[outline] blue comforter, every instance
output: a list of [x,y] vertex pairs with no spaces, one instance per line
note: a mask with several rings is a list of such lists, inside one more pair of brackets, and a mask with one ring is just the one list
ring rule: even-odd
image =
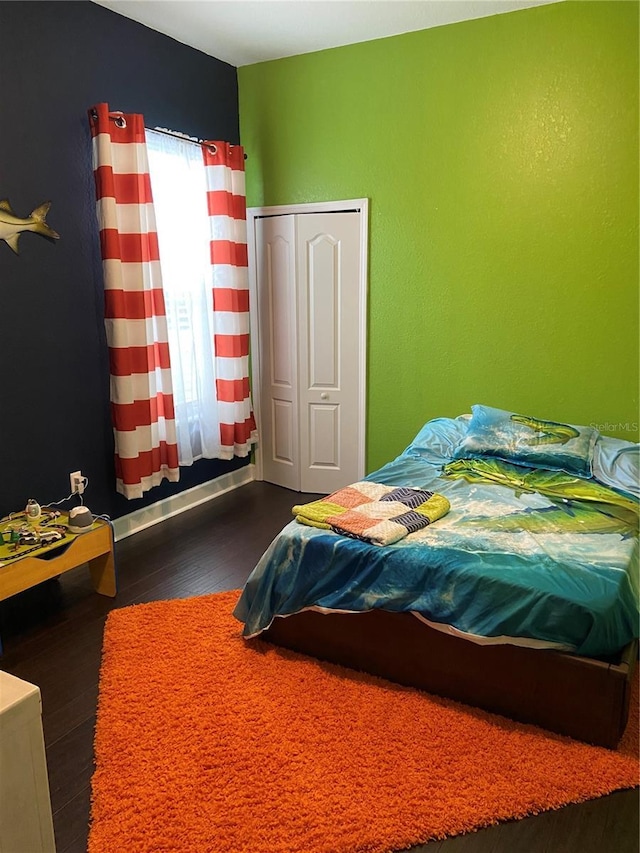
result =
[[360,612],[374,608],[413,612],[432,622],[451,626],[475,637],[535,640],[590,656],[610,655],[638,635],[638,575],[637,496],[632,494],[638,446],[600,437],[594,460],[594,478],[578,482],[579,494],[570,495],[571,481],[544,471],[528,471],[528,481],[516,486],[488,480],[483,472],[461,473],[451,458],[468,425],[466,418],[431,420],[398,458],[366,478],[375,482],[425,489],[447,496],[452,508],[446,517],[390,546],[379,547],[292,521],[275,539],[250,576],[234,613],[245,625],[244,636],[254,636],[268,627],[276,616],[286,616],[311,607],[344,612]]

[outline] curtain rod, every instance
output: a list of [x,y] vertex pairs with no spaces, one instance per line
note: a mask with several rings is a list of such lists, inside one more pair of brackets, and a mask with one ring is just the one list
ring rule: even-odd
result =
[[[213,153],[215,153],[215,145],[213,142],[190,136],[177,131],[173,131],[165,128],[153,127],[155,128],[145,128],[148,130],[175,138],[181,139],[203,145],[214,149]],[[247,154],[244,152],[244,160],[247,160]],[[236,147],[232,143],[232,147]]]
[[194,142],[201,144],[207,144],[206,141],[197,137],[193,137],[178,131],[174,131],[166,128],[155,127],[153,128],[145,128],[148,130],[176,138],[185,139],[183,140]]
[[[173,131],[165,128],[154,127],[145,129],[175,138],[177,138],[203,145],[215,147],[212,142],[195,137],[190,136],[177,131]],[[123,114],[113,114],[109,113],[109,119],[115,122],[120,127],[126,126],[126,121]],[[92,110],[91,115],[95,122],[98,117],[97,110]],[[244,152],[244,159],[247,160],[247,154]]]

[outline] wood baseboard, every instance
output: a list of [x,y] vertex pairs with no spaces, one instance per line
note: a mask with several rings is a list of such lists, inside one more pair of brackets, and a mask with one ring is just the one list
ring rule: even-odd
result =
[[214,499],[230,491],[255,480],[255,464],[250,464],[241,468],[199,485],[146,507],[140,509],[114,520],[113,524],[115,540],[118,541],[176,515],[189,510],[201,504]]

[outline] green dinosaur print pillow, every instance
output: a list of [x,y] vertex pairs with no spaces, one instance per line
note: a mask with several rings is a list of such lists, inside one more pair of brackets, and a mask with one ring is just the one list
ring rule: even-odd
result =
[[457,447],[453,455],[453,459],[493,457],[512,463],[529,467],[564,471],[582,477],[591,477],[594,446],[599,434],[597,430],[591,427],[577,426],[554,422],[480,405],[474,405],[467,434]]

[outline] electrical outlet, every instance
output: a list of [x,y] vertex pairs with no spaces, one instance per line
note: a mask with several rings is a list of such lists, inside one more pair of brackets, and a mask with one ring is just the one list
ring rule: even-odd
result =
[[79,494],[81,495],[84,491],[85,483],[85,479],[80,470],[70,474],[70,484],[71,494]]

